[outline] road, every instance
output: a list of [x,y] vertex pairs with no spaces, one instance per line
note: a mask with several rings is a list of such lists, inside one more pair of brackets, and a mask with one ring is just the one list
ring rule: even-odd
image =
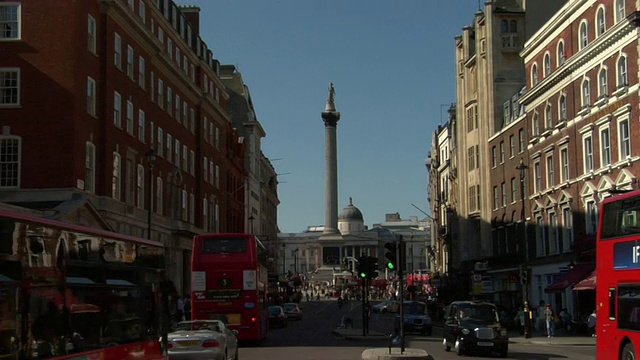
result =
[[[340,325],[343,316],[353,318],[355,329],[361,329],[362,309],[361,304],[352,302],[339,309],[336,300],[300,303],[304,313],[302,321],[291,320],[285,329],[271,329],[268,338],[259,345],[242,344],[239,355],[242,360],[280,359],[291,360],[295,359],[304,360],[359,360],[363,351],[370,348],[385,348],[389,346],[389,340],[383,336],[371,336],[360,339],[346,339],[331,332]],[[572,360],[595,360],[595,348],[591,346],[546,345],[522,343],[511,343],[507,359],[524,359],[547,360],[555,359]],[[435,327],[432,336],[408,335],[406,341],[406,347],[425,349],[437,360],[461,358],[452,352],[445,352],[441,343],[441,330]],[[373,314],[370,329],[372,333],[389,334],[393,332],[393,314]],[[467,359],[486,359],[491,357],[480,354],[463,357]]]

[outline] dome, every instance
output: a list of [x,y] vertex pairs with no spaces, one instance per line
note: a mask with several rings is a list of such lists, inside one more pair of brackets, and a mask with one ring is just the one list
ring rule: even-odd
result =
[[362,222],[364,221],[363,216],[360,210],[352,204],[352,198],[349,198],[349,205],[343,209],[338,218],[339,221],[358,221]]

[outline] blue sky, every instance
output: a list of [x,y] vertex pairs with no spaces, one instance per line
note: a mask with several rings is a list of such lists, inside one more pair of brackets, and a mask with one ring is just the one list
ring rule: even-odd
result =
[[350,197],[363,214],[366,225],[383,222],[386,214],[399,212],[403,220],[412,216],[425,217],[412,203],[428,213],[426,155],[430,148],[432,135],[439,124],[447,119],[446,107],[455,100],[455,82],[454,37],[462,33],[462,28],[470,24],[478,7],[478,0],[198,0],[178,0],[180,4],[198,5],[201,9],[201,35],[220,62],[237,66],[250,90],[258,118],[268,135],[263,140],[263,153],[272,160],[279,175],[279,198],[278,221],[281,232],[300,232],[313,225],[324,225],[325,188],[324,181],[325,162],[324,158],[325,134],[321,113],[325,107],[329,84],[333,82],[336,90],[335,103],[341,115],[337,130],[338,158],[338,212],[348,205]]

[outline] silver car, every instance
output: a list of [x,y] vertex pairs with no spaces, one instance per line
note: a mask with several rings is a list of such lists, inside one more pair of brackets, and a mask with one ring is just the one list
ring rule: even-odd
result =
[[216,320],[195,320],[193,321],[183,321],[177,324],[177,331],[168,334],[168,344],[167,344],[169,359],[174,360],[186,359],[195,360],[201,359],[228,360],[238,360],[237,331],[229,329],[222,321]]
[[284,311],[288,318],[300,320],[302,319],[302,311],[299,307],[297,303],[285,303],[281,306],[283,307]]

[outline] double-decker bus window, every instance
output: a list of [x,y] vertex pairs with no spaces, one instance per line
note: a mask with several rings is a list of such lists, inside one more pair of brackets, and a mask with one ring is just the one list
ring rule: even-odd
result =
[[609,315],[608,315],[610,320],[615,320],[616,318],[616,289],[614,288],[610,288],[609,291]]
[[203,240],[203,254],[217,254],[240,253],[247,253],[247,242],[245,238],[239,237],[231,237],[227,238],[207,238]]
[[640,284],[635,284],[631,285],[619,286],[618,307],[618,328],[632,330],[640,330]]
[[633,197],[628,199],[608,203],[604,205],[604,215],[601,233],[600,240],[632,235],[640,235],[640,197]]

